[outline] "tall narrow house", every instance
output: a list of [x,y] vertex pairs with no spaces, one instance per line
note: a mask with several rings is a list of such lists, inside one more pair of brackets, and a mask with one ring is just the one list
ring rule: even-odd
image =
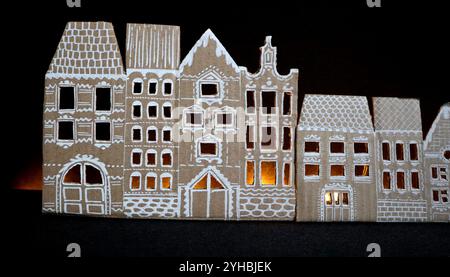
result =
[[184,218],[225,219],[237,219],[239,214],[238,207],[240,180],[244,142],[238,140],[238,130],[242,120],[238,116],[238,112],[242,107],[243,96],[240,90],[240,69],[215,35],[208,29],[196,43],[181,63],[179,71],[180,112],[181,120],[177,136],[179,141],[179,156],[178,169],[180,205],[180,217]]
[[43,134],[43,172],[44,178],[43,201],[43,211],[48,212],[94,215],[122,216],[122,196],[123,162],[125,99],[124,93],[126,77],[124,73],[122,62],[112,24],[104,22],[69,22],[66,26],[65,30],[45,77],[44,123]]
[[403,99],[388,97],[373,97],[376,143],[377,171],[376,181],[377,185],[377,221],[383,222],[388,221],[427,221],[427,204],[425,197],[423,166],[423,139],[419,99]]
[[126,121],[124,157],[124,211],[126,216],[141,217],[157,217],[172,218],[178,216],[178,145],[173,138],[173,129],[178,118],[173,112],[178,105],[178,96],[177,75],[179,63],[179,27],[175,26],[140,24],[127,24],[126,58],[127,72],[126,107]]
[[297,131],[297,221],[376,221],[375,156],[373,126],[366,97],[354,96],[314,95],[305,95]]
[[242,99],[243,107],[242,114],[245,114],[245,126],[240,127],[245,130],[245,144],[241,156],[242,162],[241,185],[239,197],[240,201],[240,219],[248,219],[293,220],[295,216],[295,132],[297,121],[297,97],[298,69],[293,69],[286,75],[280,75],[277,70],[277,48],[272,45],[270,36],[266,38],[265,45],[261,47],[260,70],[253,74],[248,72],[245,67],[241,67],[242,85]]
[[450,103],[446,103],[441,108],[428,133],[424,142],[424,157],[425,187],[426,198],[428,201],[430,220],[440,222],[450,222],[450,205],[449,201],[450,181]]

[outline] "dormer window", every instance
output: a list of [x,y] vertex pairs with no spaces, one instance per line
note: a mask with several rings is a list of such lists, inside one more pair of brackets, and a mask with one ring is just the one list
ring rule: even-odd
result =
[[202,83],[201,86],[201,97],[216,97],[219,95],[218,84],[216,83]]

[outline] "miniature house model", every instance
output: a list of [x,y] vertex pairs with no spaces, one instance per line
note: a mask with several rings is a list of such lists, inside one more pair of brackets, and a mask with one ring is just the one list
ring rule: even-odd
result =
[[180,29],[176,26],[141,24],[127,24],[125,70],[112,24],[103,22],[69,22],[46,74],[43,135],[44,166],[43,212],[115,217],[240,220],[354,221],[449,221],[450,105],[444,105],[424,142],[418,99],[373,98],[374,107],[372,119],[367,98],[362,96],[306,95],[297,119],[298,70],[293,68],[287,76],[277,73],[277,49],[267,36],[261,51],[259,72],[252,73],[237,64],[211,30],[207,30],[180,63]]

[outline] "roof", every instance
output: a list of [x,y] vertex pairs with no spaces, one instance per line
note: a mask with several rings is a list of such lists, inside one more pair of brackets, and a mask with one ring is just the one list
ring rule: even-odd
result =
[[126,62],[127,68],[134,69],[162,69],[173,70],[178,68],[180,57],[180,27],[176,26],[145,24],[127,24],[127,30],[126,53]]
[[404,99],[392,97],[373,97],[374,119],[375,130],[385,130],[394,131],[398,130],[407,131],[422,131],[421,113],[420,108],[420,103],[418,99]]
[[367,99],[366,97],[358,96],[328,95],[317,95],[307,94],[304,99],[299,122],[299,130],[328,131],[355,132],[373,132],[373,128]]
[[444,147],[450,147],[450,102],[445,104],[441,108],[429,131],[424,142],[424,150],[427,151],[436,152],[440,151]]
[[124,74],[124,70],[118,45],[112,24],[107,22],[68,22],[52,61],[47,72],[47,76],[56,75],[120,75]]
[[193,57],[194,55],[200,47],[205,48],[207,47],[210,41],[215,41],[216,49],[215,53],[217,58],[224,56],[226,63],[234,69],[236,73],[240,72],[239,66],[238,66],[222,44],[209,28],[200,38],[195,44],[194,46],[183,60],[180,66],[180,73],[186,65],[191,66],[193,61]]

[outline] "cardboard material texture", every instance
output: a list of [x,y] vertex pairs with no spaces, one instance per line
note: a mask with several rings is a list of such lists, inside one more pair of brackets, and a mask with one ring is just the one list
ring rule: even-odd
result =
[[174,26],[143,24],[127,24],[125,72],[112,24],[104,22],[68,22],[45,79],[44,128],[43,132],[44,172],[43,212],[116,217],[182,219],[326,221],[448,221],[450,211],[447,194],[449,185],[449,105],[444,105],[423,144],[419,100],[390,98],[374,98],[374,127],[366,98],[361,96],[305,95],[300,118],[297,121],[298,69],[293,69],[285,76],[277,72],[277,51],[269,35],[261,48],[260,69],[254,74],[237,64],[211,30],[205,32],[180,63],[180,27]]

